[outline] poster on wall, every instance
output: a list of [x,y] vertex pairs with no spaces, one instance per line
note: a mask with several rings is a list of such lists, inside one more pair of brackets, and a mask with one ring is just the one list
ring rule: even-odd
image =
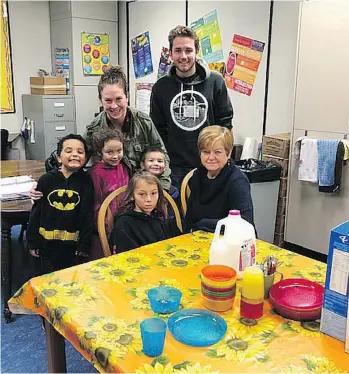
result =
[[224,79],[225,69],[225,62],[221,61],[222,62],[208,63],[210,70],[215,71],[221,74],[223,77]]
[[0,53],[1,61],[1,113],[14,113],[15,111],[14,99],[13,84],[12,64],[11,55],[11,50],[9,30],[9,25],[7,5],[6,1],[1,0],[1,25],[0,23],[1,31],[1,49]]
[[136,96],[135,100],[136,104],[136,108],[141,111],[148,114],[150,113],[150,100],[153,83],[136,83]]
[[102,75],[110,65],[109,38],[109,34],[103,34],[81,32],[82,59],[83,75]]
[[146,76],[153,73],[153,68],[150,43],[149,32],[146,32],[136,37],[131,40],[131,45],[133,61],[134,73],[136,79]]
[[59,76],[65,77],[66,78],[66,82],[67,92],[70,88],[70,68],[69,49],[67,48],[55,48],[55,66],[56,74]]
[[170,53],[169,48],[163,47],[162,47],[159,64],[158,70],[157,79],[159,79],[167,74],[169,67],[170,66],[172,61],[170,57]]
[[225,74],[225,78],[228,89],[229,88],[240,93],[250,96],[252,92],[253,87],[264,49],[265,43],[235,34],[233,37],[232,44],[226,64]]
[[209,13],[195,21],[191,23],[190,27],[195,30],[200,41],[200,47],[199,56],[204,59],[207,63],[211,63],[219,61],[223,59],[223,54],[221,36],[217,16],[217,12],[218,11],[214,10]]

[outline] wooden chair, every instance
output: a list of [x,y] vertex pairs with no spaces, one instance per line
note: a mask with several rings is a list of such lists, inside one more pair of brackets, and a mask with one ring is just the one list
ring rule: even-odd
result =
[[187,201],[189,197],[191,192],[189,187],[188,184],[189,181],[193,174],[196,169],[193,169],[185,176],[181,184],[181,188],[180,193],[181,205],[184,218],[185,217],[187,210]]
[[[109,245],[106,227],[112,228],[114,223],[114,218],[109,207],[110,204],[117,196],[126,191],[127,186],[123,186],[114,191],[105,199],[100,208],[98,216],[98,221],[97,223],[99,236],[104,254],[105,258],[111,255],[111,251]],[[164,196],[171,206],[175,215],[176,223],[179,230],[183,232],[181,219],[179,211],[177,206],[175,202],[171,196],[164,190]]]

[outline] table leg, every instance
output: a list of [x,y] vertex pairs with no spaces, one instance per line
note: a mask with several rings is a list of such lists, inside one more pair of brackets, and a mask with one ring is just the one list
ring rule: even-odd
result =
[[5,322],[7,323],[11,322],[11,313],[8,306],[8,301],[11,297],[12,275],[12,271],[11,267],[12,263],[11,259],[12,253],[11,228],[2,217],[1,237],[2,235],[1,264],[1,280],[3,300],[3,304],[4,308],[3,311]]
[[66,365],[65,346],[65,341],[62,335],[58,333],[51,324],[45,319],[46,343],[47,348],[48,370],[49,373],[67,373]]

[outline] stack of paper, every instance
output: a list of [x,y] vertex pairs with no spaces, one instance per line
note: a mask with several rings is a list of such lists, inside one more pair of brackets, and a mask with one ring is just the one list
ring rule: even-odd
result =
[[31,176],[26,175],[26,176],[11,177],[5,178],[1,178],[0,181],[1,190],[0,193],[0,200],[4,201],[8,200],[27,199],[29,198],[29,192],[33,185],[34,181]]

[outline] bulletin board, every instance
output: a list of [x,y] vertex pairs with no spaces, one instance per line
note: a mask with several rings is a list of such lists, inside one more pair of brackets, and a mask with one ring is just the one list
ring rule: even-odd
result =
[[1,22],[0,26],[1,30],[1,49],[0,53],[1,61],[1,113],[15,113],[15,108],[14,101],[12,65],[11,54],[11,48],[9,27],[8,6],[6,1],[1,0]]

